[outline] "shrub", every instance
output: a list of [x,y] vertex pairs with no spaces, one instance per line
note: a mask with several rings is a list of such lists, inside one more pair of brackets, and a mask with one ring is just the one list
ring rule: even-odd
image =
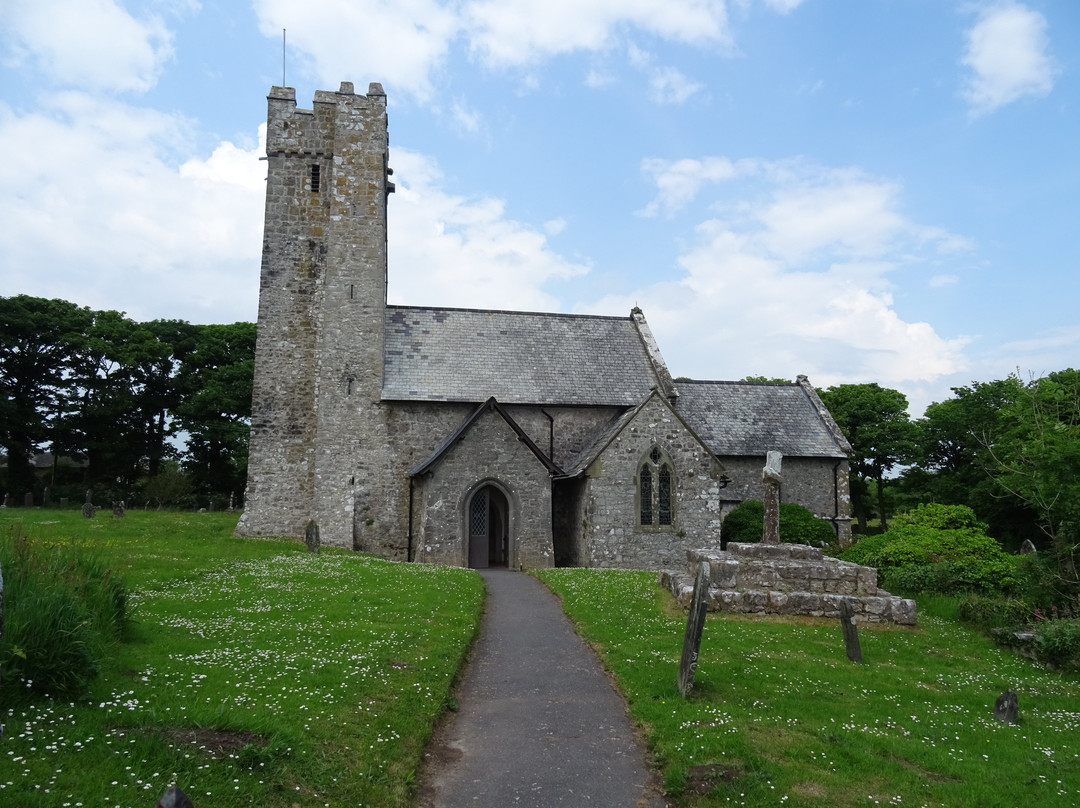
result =
[[847,548],[840,553],[840,559],[861,565],[876,566],[876,558],[881,549],[891,541],[896,536],[891,536],[887,533],[868,535],[863,537],[855,544]]
[[959,619],[985,630],[1021,626],[1029,622],[1032,616],[1032,609],[1023,601],[1016,598],[989,596],[978,593],[968,593],[961,598],[958,605]]
[[[818,518],[805,507],[792,503],[781,503],[780,508],[780,540],[785,543],[808,544],[815,546],[833,545],[837,540],[835,529],[827,522]],[[761,501],[749,500],[743,502],[725,517],[721,529],[722,547],[729,542],[760,543],[763,530],[764,506]]]
[[0,690],[8,701],[38,696],[73,698],[82,694],[98,674],[101,662],[113,642],[122,638],[128,628],[126,588],[96,555],[74,545],[44,545],[17,534],[0,544],[0,567],[4,575],[4,633],[0,643]]
[[1072,618],[1044,621],[1036,624],[1035,629],[1034,649],[1040,660],[1059,668],[1067,670],[1080,670],[1080,618]]
[[865,539],[842,553],[842,559],[878,568],[880,575],[890,587],[913,592],[934,592],[942,594],[955,594],[965,591],[1004,592],[1016,589],[1020,582],[1017,560],[1004,552],[996,540],[982,532],[985,527],[966,506],[923,505],[894,519],[894,526],[882,536]]

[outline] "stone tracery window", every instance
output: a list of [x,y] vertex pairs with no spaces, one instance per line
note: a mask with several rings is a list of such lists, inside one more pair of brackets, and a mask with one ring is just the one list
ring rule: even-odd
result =
[[639,526],[648,528],[669,529],[673,524],[673,514],[675,498],[673,464],[659,448],[654,446],[639,466],[637,491],[638,517]]

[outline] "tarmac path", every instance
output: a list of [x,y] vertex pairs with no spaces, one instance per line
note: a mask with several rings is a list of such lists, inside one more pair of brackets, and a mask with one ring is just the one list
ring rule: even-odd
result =
[[593,651],[578,637],[555,596],[532,576],[504,569],[481,570],[488,592],[481,630],[457,693],[458,709],[437,730],[419,778],[419,808],[543,808],[591,806],[598,808],[663,808],[664,803],[619,693],[615,690]]

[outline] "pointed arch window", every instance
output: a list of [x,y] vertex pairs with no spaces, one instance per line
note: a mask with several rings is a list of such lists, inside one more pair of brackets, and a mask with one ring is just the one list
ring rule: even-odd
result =
[[669,529],[673,524],[675,498],[673,465],[665,453],[658,447],[654,446],[643,459],[638,468],[637,500],[638,524],[642,528]]

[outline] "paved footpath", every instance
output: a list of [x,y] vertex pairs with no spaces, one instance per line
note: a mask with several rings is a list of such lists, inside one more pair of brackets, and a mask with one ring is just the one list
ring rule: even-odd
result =
[[458,710],[436,734],[420,782],[420,808],[554,808],[558,806],[595,806],[599,808],[663,808],[664,803],[651,780],[644,753],[634,733],[622,699],[614,689],[592,650],[575,634],[556,597],[532,576],[503,569],[482,570],[488,593],[481,631],[458,693]]

